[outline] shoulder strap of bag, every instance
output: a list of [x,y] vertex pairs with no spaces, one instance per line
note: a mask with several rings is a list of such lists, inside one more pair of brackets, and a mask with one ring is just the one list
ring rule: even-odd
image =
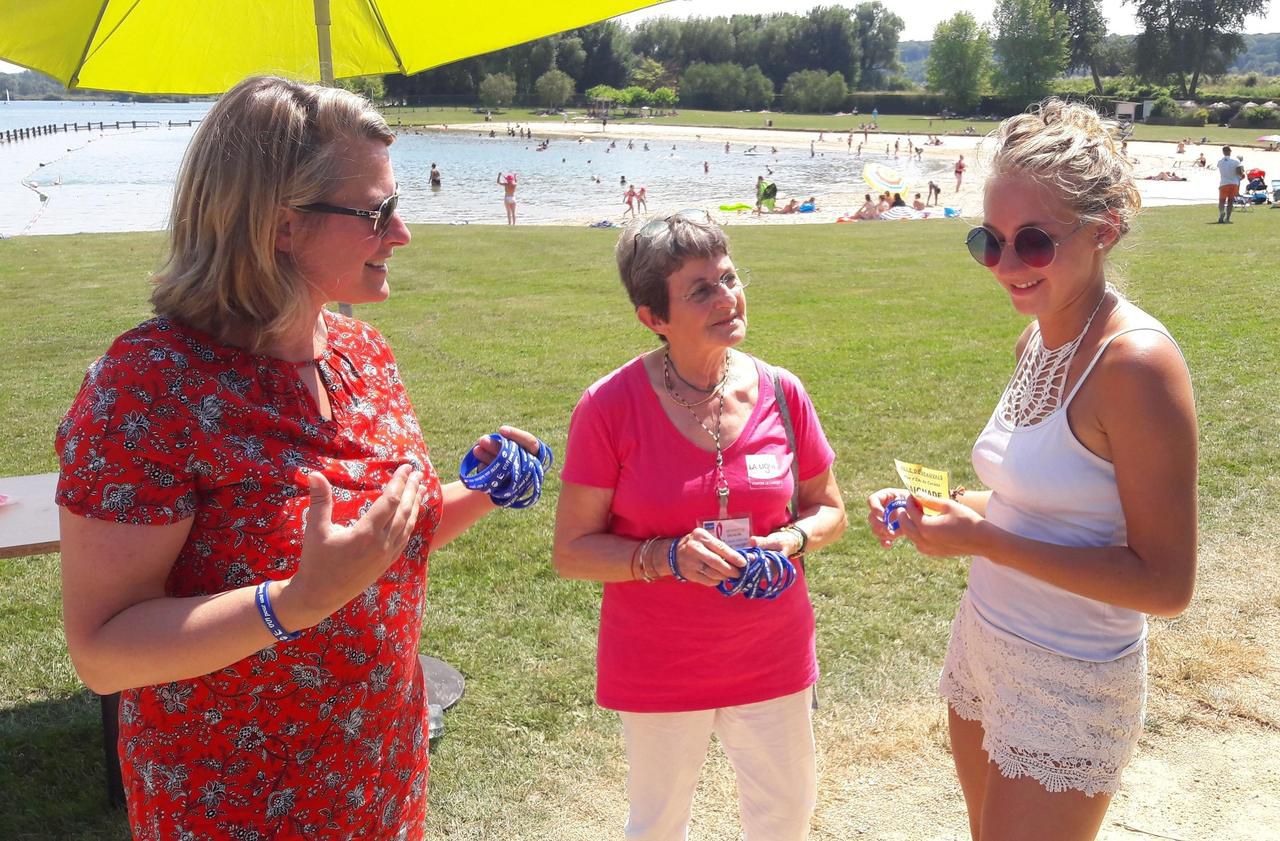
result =
[[792,475],[793,485],[793,490],[790,508],[790,522],[795,522],[799,517],[799,495],[798,456],[796,448],[796,441],[787,399],[782,387],[778,371],[775,367],[770,366],[769,371],[775,397],[785,431],[789,451],[792,455],[790,471]]
[[[793,425],[786,396],[782,386],[777,367],[767,366],[786,436],[789,451],[792,455],[790,471],[792,475],[793,489],[790,511],[790,523],[799,520],[799,495],[798,456]],[[816,681],[811,688],[811,709],[817,710],[819,706]],[[803,559],[799,561],[803,569]]]

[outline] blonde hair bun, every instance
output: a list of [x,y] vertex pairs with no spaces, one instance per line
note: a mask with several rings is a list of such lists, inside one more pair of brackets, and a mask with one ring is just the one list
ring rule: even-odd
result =
[[1030,177],[1050,188],[1074,208],[1081,219],[1113,225],[1121,236],[1127,233],[1141,205],[1141,198],[1134,179],[1132,163],[1120,152],[1117,124],[1103,118],[1089,105],[1051,97],[1033,106],[1025,113],[1004,120],[991,136],[996,145],[991,167],[992,175],[1016,174]]

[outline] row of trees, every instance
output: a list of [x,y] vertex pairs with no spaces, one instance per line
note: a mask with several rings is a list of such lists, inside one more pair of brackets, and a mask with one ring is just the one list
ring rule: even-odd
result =
[[[1246,44],[1240,33],[1248,17],[1266,13],[1270,0],[1124,0],[1132,7],[1142,30],[1132,42],[1132,53],[1125,57],[1123,44],[1108,38],[1100,0],[997,0],[990,26],[981,26],[970,13],[960,13],[937,25],[926,66],[927,86],[946,95],[959,109],[971,109],[988,86],[1005,97],[1029,100],[1043,96],[1053,80],[1072,70],[1086,70],[1092,77],[1096,94],[1103,94],[1102,74],[1129,71],[1141,81],[1173,87],[1180,97],[1194,97],[1203,78],[1223,75]],[[1128,59],[1129,67],[1115,67]]]
[[611,20],[410,76],[385,76],[385,95],[396,99],[453,96],[495,106],[521,101],[558,107],[575,95],[602,86],[618,91],[641,89],[652,99],[646,103],[633,94],[627,104],[648,104],[662,108],[663,89],[678,90],[682,104],[718,109],[761,108],[772,105],[778,92],[800,108],[837,108],[849,91],[909,87],[897,61],[898,36],[906,24],[877,0],[854,7],[818,7],[805,14],[740,15],[684,20],[657,18],[628,31]]

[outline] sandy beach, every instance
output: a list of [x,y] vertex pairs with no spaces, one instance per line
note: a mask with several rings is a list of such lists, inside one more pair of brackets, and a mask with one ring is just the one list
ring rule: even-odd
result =
[[[752,145],[773,146],[782,149],[809,149],[811,141],[818,155],[852,155],[846,144],[848,134],[767,129],[741,129],[667,125],[659,123],[626,123],[604,128],[599,121],[527,123],[536,137],[605,139],[623,142],[629,139],[677,143],[694,140],[729,144],[735,152]],[[1221,157],[1221,146],[1190,143],[1181,155],[1173,142],[1130,141],[1128,145],[1144,207],[1192,204],[1217,205],[1218,175],[1214,165]],[[942,206],[958,209],[965,218],[981,215],[982,195],[992,144],[980,136],[941,136],[942,145],[924,147],[925,159],[954,161],[963,153],[967,167],[959,192],[952,177],[942,180]],[[860,183],[831,184],[828,192],[818,196],[818,210],[814,213],[754,216],[750,213],[725,213],[720,216],[724,224],[800,224],[831,223],[857,209],[869,187]],[[1253,148],[1242,150],[1246,169],[1263,168],[1271,179],[1280,177],[1280,152],[1266,152]],[[871,132],[865,146],[872,150],[898,141],[905,150],[909,142],[920,146],[925,136]],[[445,129],[426,127],[425,131],[472,132],[505,131],[506,123],[451,124]],[[1146,181],[1145,177],[1171,171],[1187,181]],[[909,183],[903,197],[910,201],[915,192],[926,194],[927,183]],[[569,217],[540,224],[587,224],[595,219]],[[1193,165],[1202,152],[1208,165],[1204,169]],[[854,150],[862,139],[862,132],[854,132]]]

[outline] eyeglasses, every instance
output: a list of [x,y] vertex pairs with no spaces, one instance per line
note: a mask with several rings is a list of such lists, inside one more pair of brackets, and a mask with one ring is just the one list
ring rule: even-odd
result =
[[[1017,258],[1028,267],[1038,269],[1047,267],[1055,260],[1057,248],[1085,226],[1082,221],[1076,228],[1060,240],[1055,240],[1046,231],[1034,226],[1024,227],[1017,232],[1011,242]],[[994,268],[1000,261],[1003,252],[1009,243],[1000,240],[987,227],[976,227],[971,230],[966,239],[966,244],[971,255],[977,262],[988,268]]]
[[376,210],[371,210],[336,206],[324,203],[314,203],[298,206],[296,209],[306,212],[312,212],[352,216],[370,219],[373,223],[373,231],[376,236],[383,237],[387,232],[397,208],[399,196],[397,192],[385,199]]
[[705,305],[718,291],[718,287],[722,286],[731,293],[750,285],[750,274],[748,268],[740,270],[729,270],[713,283],[699,283],[689,292],[682,296],[682,300],[697,305]]

